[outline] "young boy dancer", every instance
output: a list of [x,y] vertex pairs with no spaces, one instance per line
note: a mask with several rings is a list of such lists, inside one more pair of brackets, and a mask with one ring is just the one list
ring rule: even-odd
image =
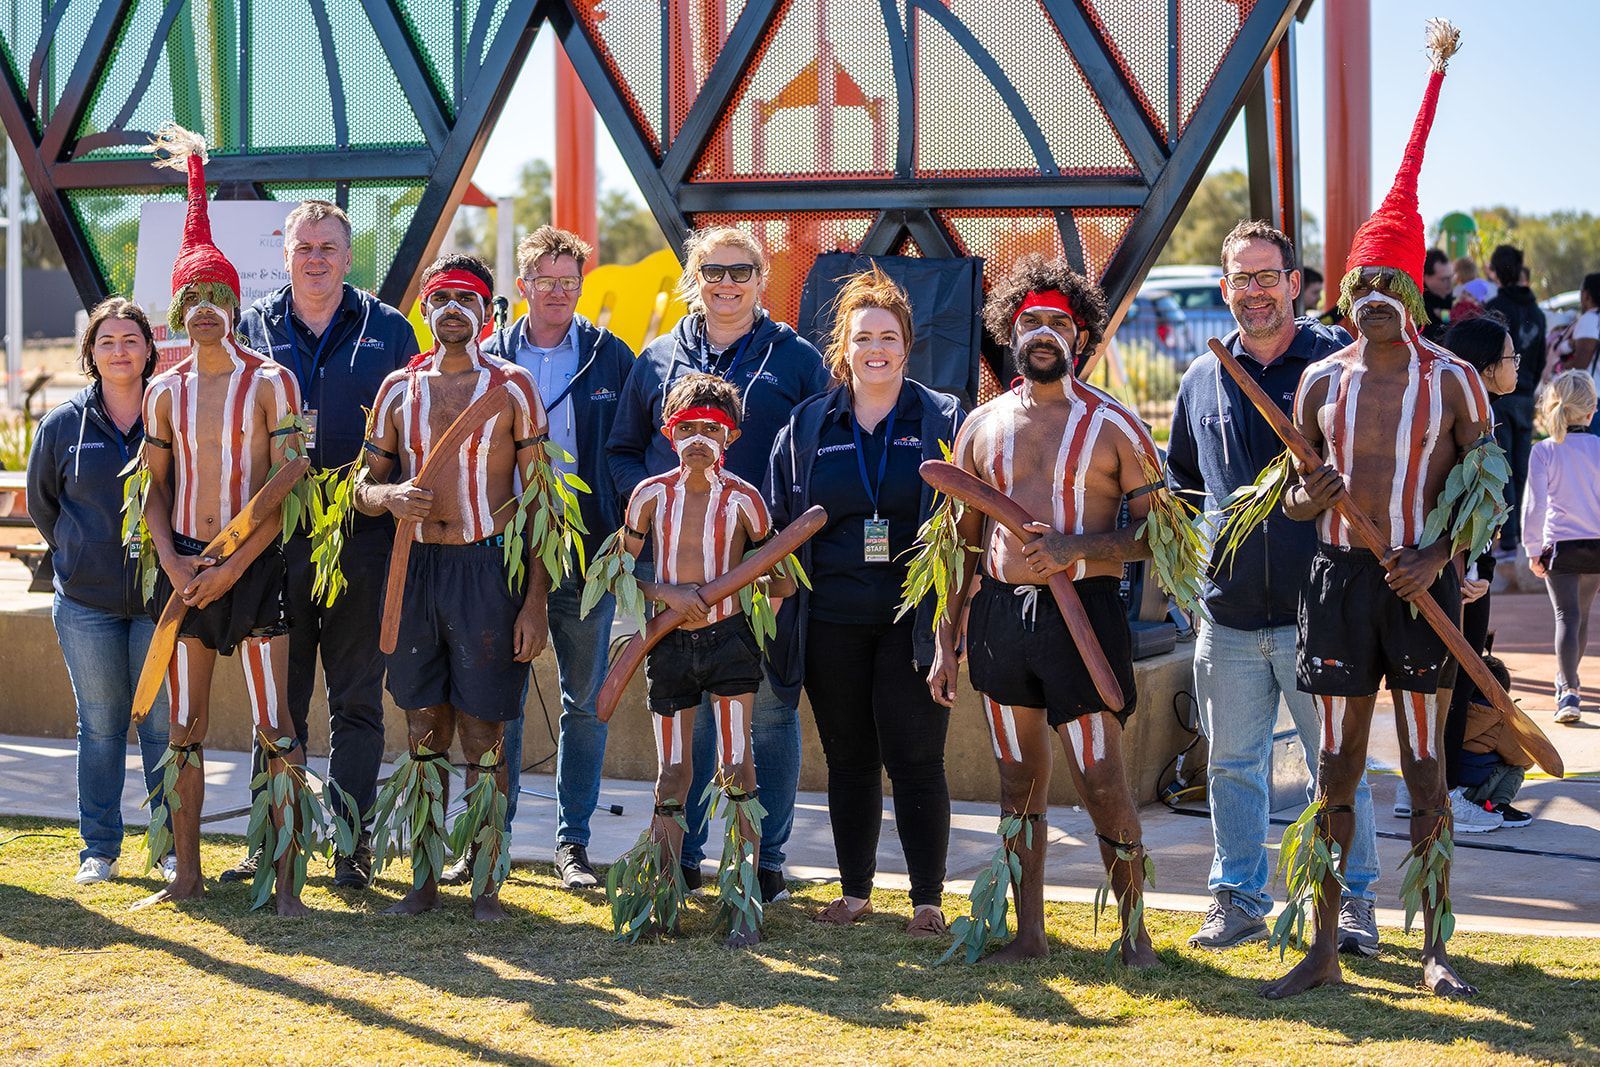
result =
[[[679,467],[640,483],[628,503],[621,549],[636,558],[647,536],[652,536],[659,581],[638,583],[644,596],[684,615],[686,623],[666,636],[646,658],[648,697],[658,751],[656,806],[647,844],[665,844],[666,855],[659,869],[676,879],[685,827],[684,810],[692,774],[689,740],[703,695],[711,694],[716,727],[719,784],[736,823],[726,843],[722,869],[735,868],[733,879],[722,879],[729,932],[724,943],[734,948],[759,942],[759,893],[737,893],[738,901],[727,899],[729,886],[752,887],[760,830],[749,713],[762,670],[758,645],[737,595],[707,605],[699,588],[726,573],[771,532],[771,520],[758,488],[722,469],[722,455],[739,436],[740,398],[736,387],[716,375],[686,375],[671,388],[663,408],[664,431],[679,456]],[[783,596],[793,588],[786,581],[770,587],[772,596]]]

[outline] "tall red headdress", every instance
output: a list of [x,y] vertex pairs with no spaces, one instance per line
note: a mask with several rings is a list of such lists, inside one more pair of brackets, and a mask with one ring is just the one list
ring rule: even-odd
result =
[[166,154],[153,165],[173,169],[186,168],[188,181],[187,194],[187,212],[180,250],[172,270],[171,283],[175,299],[184,286],[200,283],[219,284],[232,291],[236,304],[240,299],[240,280],[236,269],[213,241],[209,220],[204,165],[208,158],[204,137],[170,122],[160,128],[148,151]]
[[1432,63],[1432,72],[1394,183],[1377,209],[1356,231],[1346,263],[1347,272],[1364,267],[1389,267],[1404,272],[1420,287],[1425,273],[1426,239],[1418,205],[1417,186],[1426,144],[1435,115],[1439,93],[1448,60],[1459,49],[1460,33],[1453,25],[1443,19],[1429,19],[1427,25],[1427,47]]

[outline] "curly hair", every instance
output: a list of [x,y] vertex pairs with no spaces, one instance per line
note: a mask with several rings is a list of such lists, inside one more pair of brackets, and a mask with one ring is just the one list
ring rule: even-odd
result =
[[718,409],[729,415],[737,426],[742,417],[741,397],[737,387],[719,376],[705,373],[690,373],[678,379],[671,387],[664,402],[661,416],[663,425],[679,411],[696,407],[709,407]]
[[851,381],[849,358],[849,342],[852,318],[856,312],[877,308],[888,311],[899,320],[904,350],[909,354],[913,339],[913,315],[911,303],[905,290],[873,262],[869,268],[846,278],[833,303],[834,320],[829,342],[824,355],[825,363],[837,382],[849,385]]
[[1064,259],[1050,259],[1038,253],[1032,253],[1021,258],[1006,279],[993,286],[984,307],[984,322],[992,338],[1001,346],[1010,346],[1013,322],[1025,296],[1032,291],[1058,290],[1065,296],[1081,323],[1079,336],[1088,340],[1075,355],[1093,352],[1102,341],[1108,318],[1108,312],[1104,294],[1098,286],[1070,267]]

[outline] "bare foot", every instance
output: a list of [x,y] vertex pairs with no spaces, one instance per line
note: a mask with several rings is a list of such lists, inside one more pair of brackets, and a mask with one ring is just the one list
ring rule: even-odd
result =
[[188,879],[177,879],[156,892],[134,904],[130,910],[143,910],[166,902],[201,898],[204,894],[203,880],[198,877]]
[[416,889],[408,893],[399,901],[381,913],[387,915],[404,915],[413,916],[437,909],[439,905],[437,889],[425,886],[421,889]]
[[1318,953],[1314,947],[1303,960],[1281,979],[1262,988],[1259,994],[1267,999],[1284,999],[1320,986],[1343,984],[1337,953]]
[[1019,936],[996,951],[982,958],[977,962],[987,965],[1003,965],[1016,963],[1031,959],[1042,958],[1048,955],[1048,945],[1041,939],[1024,938]]
[[480,921],[496,921],[508,918],[508,914],[501,903],[497,894],[491,895],[486,894],[473,901],[473,912],[474,918]]
[[759,943],[761,939],[759,929],[739,932],[730,932],[723,941],[724,946],[730,948],[742,948],[754,946]]
[[1447,960],[1439,959],[1424,959],[1423,985],[1436,995],[1448,997],[1465,997],[1477,995],[1478,989],[1462,980]]
[[1123,941],[1120,947],[1121,960],[1124,966],[1136,970],[1149,969],[1160,965],[1160,960],[1154,951],[1148,935],[1145,931],[1141,930],[1140,934],[1131,947]]
[[280,892],[275,894],[276,898],[276,914],[281,917],[291,917],[295,918],[309,916],[312,911],[298,898]]

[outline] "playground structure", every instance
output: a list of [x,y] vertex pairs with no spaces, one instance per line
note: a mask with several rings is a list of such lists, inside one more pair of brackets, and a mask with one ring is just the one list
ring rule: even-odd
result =
[[[812,259],[821,251],[983,257],[994,271],[1030,250],[1063,255],[1103,284],[1119,319],[1240,108],[1247,112],[1254,212],[1296,230],[1293,26],[1303,0],[589,0],[103,0],[18,0],[11,25],[0,25],[0,116],[85,302],[130,288],[139,203],[182,194],[138,149],[167,117],[203,131],[214,147],[210,173],[223,199],[334,199],[353,216],[356,283],[404,307],[421,266],[438,248],[496,121],[537,34],[547,23],[558,37],[556,223],[593,233],[593,115],[604,121],[669,241],[705,224],[741,225],[761,239],[775,261],[768,300],[778,317],[792,315]],[[1327,7],[1328,37],[1357,61],[1365,40],[1365,0]],[[1341,166],[1364,166],[1364,114],[1349,122]],[[1334,212],[1329,212],[1329,247],[1338,247]]]

